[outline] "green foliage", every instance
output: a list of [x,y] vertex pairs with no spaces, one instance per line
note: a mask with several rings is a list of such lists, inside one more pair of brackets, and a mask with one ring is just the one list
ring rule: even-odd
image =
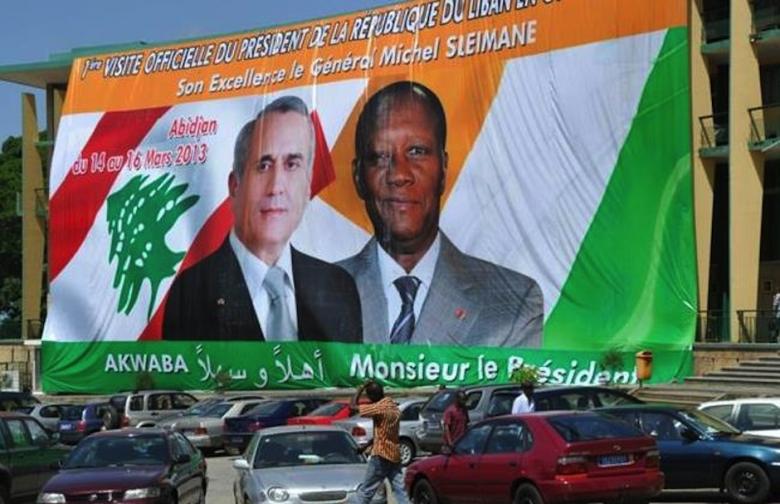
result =
[[138,373],[135,378],[135,390],[141,391],[144,390],[152,390],[156,388],[155,383],[154,377],[151,373],[147,371],[143,371]]
[[223,392],[229,389],[229,386],[232,380],[230,375],[226,370],[222,370],[215,374],[215,391],[222,393]]
[[525,383],[532,383],[535,385],[539,384],[541,376],[539,369],[537,367],[528,365],[523,365],[514,370],[510,376],[510,382],[522,384]]
[[16,213],[17,194],[21,192],[22,184],[22,145],[20,137],[8,137],[3,143],[0,152],[0,235],[2,239],[0,243],[0,317],[4,322],[11,321],[18,326],[21,312],[21,290],[22,244],[21,219]]
[[109,262],[117,261],[113,287],[121,289],[117,310],[129,315],[136,303],[143,283],[148,280],[152,293],[147,311],[147,318],[151,317],[159,286],[164,279],[175,274],[175,267],[184,257],[184,252],[173,252],[166,244],[165,237],[180,216],[198,201],[199,197],[193,195],[181,198],[187,189],[187,184],[174,185],[174,175],[166,174],[148,182],[149,175],[139,175],[132,178],[121,188],[107,198],[107,220],[111,243]]

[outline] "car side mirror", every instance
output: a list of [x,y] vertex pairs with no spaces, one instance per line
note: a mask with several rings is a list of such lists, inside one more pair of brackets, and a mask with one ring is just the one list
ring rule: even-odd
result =
[[238,458],[233,461],[233,468],[239,470],[250,470],[250,468],[249,464],[247,460],[243,458]]
[[191,461],[191,457],[190,455],[185,453],[186,454],[181,454],[176,458],[175,463],[180,464],[187,463]]

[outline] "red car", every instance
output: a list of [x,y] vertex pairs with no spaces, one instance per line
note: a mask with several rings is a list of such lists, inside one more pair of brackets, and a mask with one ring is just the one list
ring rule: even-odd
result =
[[659,468],[659,453],[654,439],[619,420],[589,412],[556,411],[517,416],[498,417],[475,424],[455,445],[451,452],[416,461],[408,467],[405,477],[406,488],[414,503],[434,504],[441,501],[456,503],[492,503],[541,504],[605,501],[645,502],[663,490],[664,477]]
[[288,419],[287,425],[329,425],[334,421],[348,418],[350,414],[349,400],[335,400],[321,406],[305,416],[295,417]]
[[72,452],[57,474],[46,483],[37,498],[38,504],[58,504],[74,502],[96,503],[111,502],[131,502],[135,504],[200,504],[204,502],[208,483],[206,462],[201,453],[180,432],[147,428],[105,431],[94,434],[82,440]]

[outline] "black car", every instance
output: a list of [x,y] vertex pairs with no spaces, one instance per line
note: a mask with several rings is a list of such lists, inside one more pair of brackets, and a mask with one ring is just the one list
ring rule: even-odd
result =
[[256,431],[264,428],[285,425],[290,418],[306,415],[330,400],[322,398],[289,398],[283,399],[269,400],[261,403],[244,415],[225,419],[224,425],[223,436],[226,452],[233,454],[242,453]]
[[780,497],[780,440],[743,434],[729,424],[700,411],[675,406],[646,404],[603,408],[598,411],[620,418],[656,438],[661,460],[661,468],[666,478],[665,489],[693,490],[698,489],[720,489],[731,501],[745,504],[766,502],[771,497]]
[[34,497],[39,491],[49,477],[56,472],[57,463],[66,457],[70,448],[58,443],[58,435],[51,435],[33,418],[22,414],[2,412],[0,416],[0,502],[6,503],[24,498]]
[[[508,384],[506,385],[474,386],[458,389],[443,389],[433,395],[420,412],[421,425],[416,434],[418,444],[422,450],[438,453],[443,443],[442,423],[444,410],[454,401],[457,391],[464,390],[471,423],[492,417],[510,414],[514,400],[521,392],[520,384]],[[615,388],[592,386],[555,386],[538,387],[534,393],[535,411],[562,410],[589,410],[595,408],[619,404],[642,404],[641,400]]]

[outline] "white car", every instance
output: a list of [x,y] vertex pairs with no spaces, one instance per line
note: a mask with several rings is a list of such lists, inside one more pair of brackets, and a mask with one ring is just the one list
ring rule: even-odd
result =
[[727,422],[745,433],[769,437],[780,438],[780,398],[749,398],[707,402],[700,405],[698,409]]

